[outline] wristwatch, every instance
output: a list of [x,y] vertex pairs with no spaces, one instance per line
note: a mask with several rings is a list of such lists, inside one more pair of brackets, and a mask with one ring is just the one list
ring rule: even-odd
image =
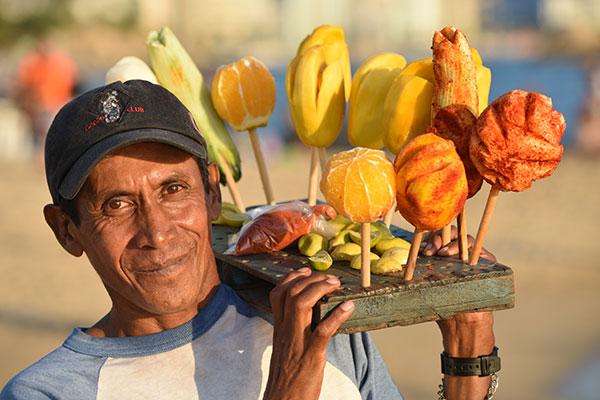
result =
[[498,355],[498,348],[494,347],[492,352],[488,355],[474,358],[450,357],[444,352],[441,353],[441,372],[446,375],[459,376],[488,376],[499,371],[501,367],[500,358]]

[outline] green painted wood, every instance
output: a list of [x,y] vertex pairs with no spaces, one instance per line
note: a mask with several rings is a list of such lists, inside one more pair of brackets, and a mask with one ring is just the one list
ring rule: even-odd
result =
[[[350,268],[347,262],[337,262],[326,272],[340,277],[342,287],[332,294],[323,298],[315,307],[313,314],[313,323],[317,323],[335,307],[345,300],[352,299],[355,304],[355,310],[350,318],[340,329],[341,333],[365,331],[399,325],[408,325],[445,318],[459,312],[483,310],[500,310],[514,307],[514,282],[512,270],[507,266],[481,259],[478,265],[470,266],[455,258],[441,257],[419,257],[413,280],[405,284],[401,273],[371,276],[372,286],[364,289],[360,285],[360,273]],[[291,271],[309,265],[308,260],[297,252],[295,246],[279,252],[236,257],[225,254],[229,236],[236,233],[236,229],[223,226],[213,226],[213,248],[222,280],[232,286],[241,297],[269,319],[270,311],[268,292]],[[394,227],[394,235],[410,240],[411,233]]]

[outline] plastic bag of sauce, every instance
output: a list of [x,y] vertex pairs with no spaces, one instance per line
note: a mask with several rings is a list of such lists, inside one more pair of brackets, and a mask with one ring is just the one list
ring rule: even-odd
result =
[[334,218],[337,214],[332,207],[326,204],[312,206],[300,201],[294,201],[269,208],[241,228],[238,240],[233,251],[227,252],[236,255],[241,255],[280,251],[302,236],[310,232],[313,225],[319,217]]

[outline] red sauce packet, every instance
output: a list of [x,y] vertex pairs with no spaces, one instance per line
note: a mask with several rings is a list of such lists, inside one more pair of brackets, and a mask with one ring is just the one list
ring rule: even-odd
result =
[[234,255],[242,255],[280,251],[302,236],[310,232],[313,225],[318,217],[334,218],[337,214],[330,205],[322,204],[312,207],[305,203],[298,201],[294,201],[276,206],[264,212],[242,228],[237,243],[233,252]]

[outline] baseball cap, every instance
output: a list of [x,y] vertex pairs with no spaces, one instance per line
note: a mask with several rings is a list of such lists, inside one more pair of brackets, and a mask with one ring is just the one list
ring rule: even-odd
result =
[[144,142],[156,142],[171,145],[206,161],[208,157],[206,145],[189,111],[176,97],[163,87],[143,80],[132,80],[125,82],[116,82],[88,91],[66,104],[57,114],[48,131],[45,147],[45,166],[47,182],[53,201],[58,204],[61,199],[73,199],[82,187],[93,168],[106,155],[119,148],[129,145]]

